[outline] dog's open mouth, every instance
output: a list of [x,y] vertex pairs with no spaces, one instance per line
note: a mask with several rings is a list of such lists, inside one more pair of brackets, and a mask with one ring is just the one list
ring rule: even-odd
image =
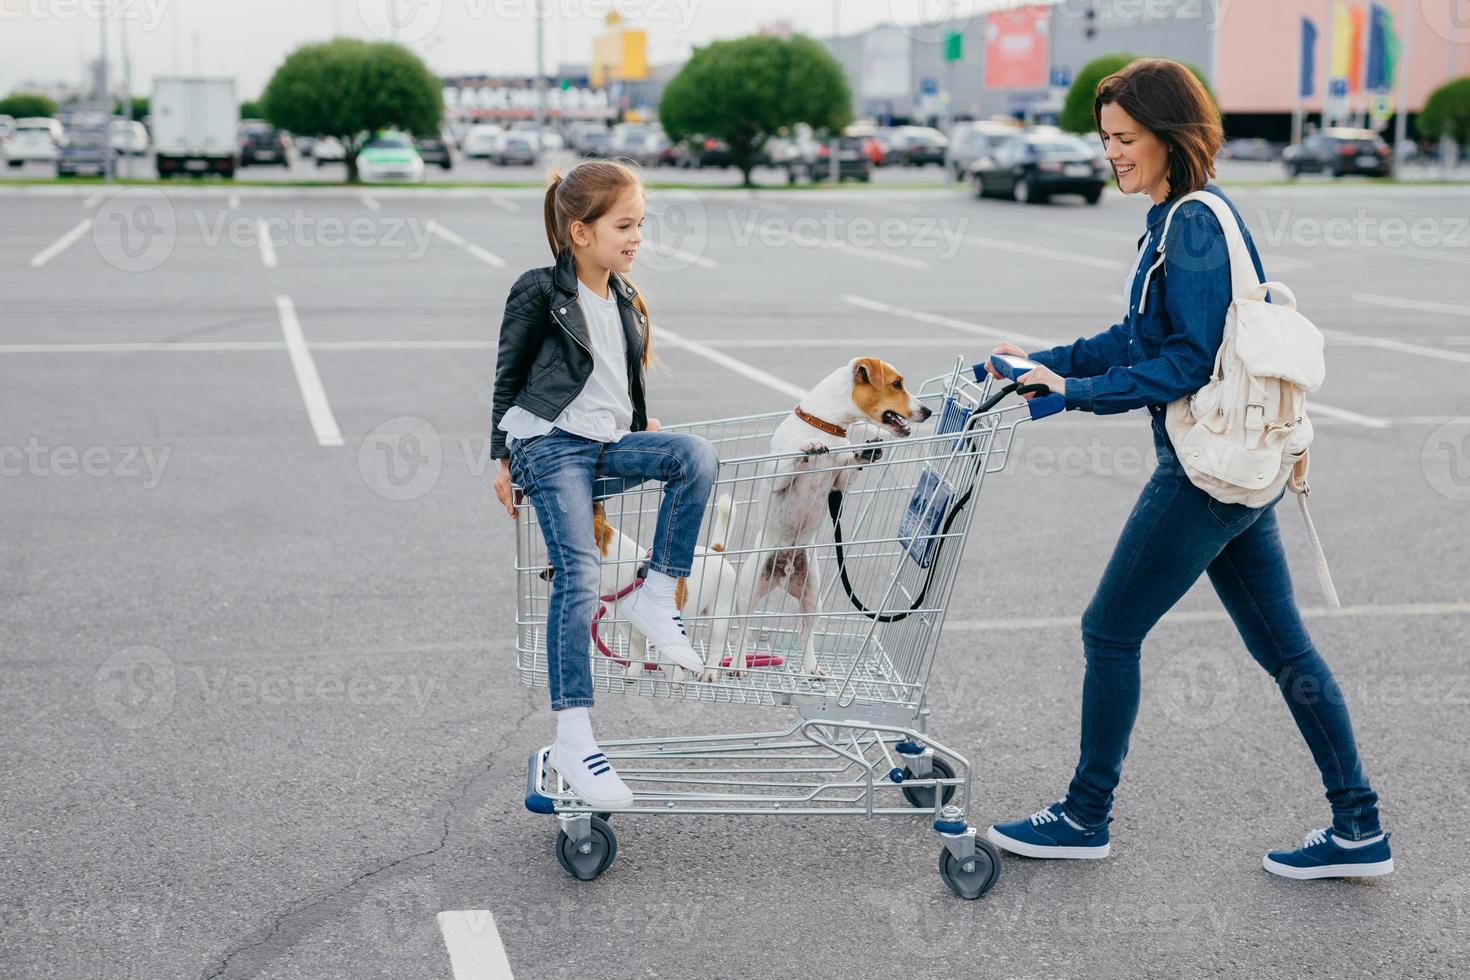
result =
[[882,414],[881,419],[884,425],[898,437],[907,437],[913,433],[908,418],[892,410],[887,410]]

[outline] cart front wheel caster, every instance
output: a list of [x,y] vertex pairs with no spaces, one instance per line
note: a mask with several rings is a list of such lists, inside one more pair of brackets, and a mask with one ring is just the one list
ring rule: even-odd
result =
[[610,867],[616,855],[617,847],[615,834],[606,821],[594,816],[590,820],[590,837],[576,843],[563,831],[559,831],[555,845],[557,860],[567,872],[583,882],[595,879]]
[[946,885],[960,898],[968,900],[978,899],[993,887],[1000,875],[1000,856],[996,848],[987,839],[976,837],[974,857],[962,861],[958,859],[946,848],[941,851],[939,857],[939,873]]
[[[922,810],[935,810],[935,787],[904,785],[902,789],[903,795],[912,806]],[[932,768],[931,777],[938,779],[950,779],[954,777],[954,769],[944,760],[935,756],[931,763]],[[953,785],[944,785],[942,789],[942,805],[950,802],[957,788]],[[906,766],[903,771],[905,780],[917,778]]]

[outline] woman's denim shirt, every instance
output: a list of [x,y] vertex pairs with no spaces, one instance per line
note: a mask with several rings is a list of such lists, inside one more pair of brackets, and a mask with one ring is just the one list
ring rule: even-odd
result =
[[[1099,335],[1028,355],[1066,379],[1065,407],[1110,415],[1146,406],[1161,426],[1166,405],[1201,388],[1211,377],[1232,296],[1227,247],[1220,224],[1208,206],[1195,200],[1182,204],[1170,225],[1163,264],[1147,275],[1157,256],[1157,242],[1173,200],[1154,204],[1147,213],[1147,230],[1140,242],[1140,256],[1127,284],[1128,307],[1124,320]],[[1257,276],[1265,282],[1262,265],[1249,231],[1240,223]],[[1215,184],[1204,188],[1225,200],[1239,223],[1239,213]],[[1147,296],[1139,313],[1146,278]]]

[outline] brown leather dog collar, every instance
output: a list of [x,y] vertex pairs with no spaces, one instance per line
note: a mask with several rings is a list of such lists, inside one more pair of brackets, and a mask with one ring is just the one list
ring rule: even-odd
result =
[[818,418],[804,411],[799,404],[793,410],[796,416],[808,424],[826,433],[842,438],[847,436],[847,429]]

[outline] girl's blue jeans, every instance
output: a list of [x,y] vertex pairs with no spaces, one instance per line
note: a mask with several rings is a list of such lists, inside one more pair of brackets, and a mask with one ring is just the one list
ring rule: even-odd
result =
[[694,548],[720,462],[709,441],[687,434],[636,431],[613,443],[601,443],[555,429],[546,435],[512,442],[510,449],[511,476],[533,505],[546,543],[552,575],[547,622],[547,664],[552,710],[593,704],[589,630],[599,601],[600,559],[593,527],[593,501],[653,479],[665,483],[649,568],[677,578],[690,574]]
[[1203,573],[1207,574],[1251,655],[1274,679],[1320,771],[1333,816],[1333,833],[1355,841],[1379,833],[1377,798],[1364,773],[1343,693],[1313,644],[1297,608],[1279,532],[1274,502],[1262,508],[1220,503],[1193,485],[1180,468],[1166,435],[1155,424],[1154,433],[1159,465],[1128,519],[1095,594],[1081,619],[1085,660],[1079,761],[1064,804],[1067,814],[1088,829],[1106,824],[1140,701],[1140,645],[1150,630]]

